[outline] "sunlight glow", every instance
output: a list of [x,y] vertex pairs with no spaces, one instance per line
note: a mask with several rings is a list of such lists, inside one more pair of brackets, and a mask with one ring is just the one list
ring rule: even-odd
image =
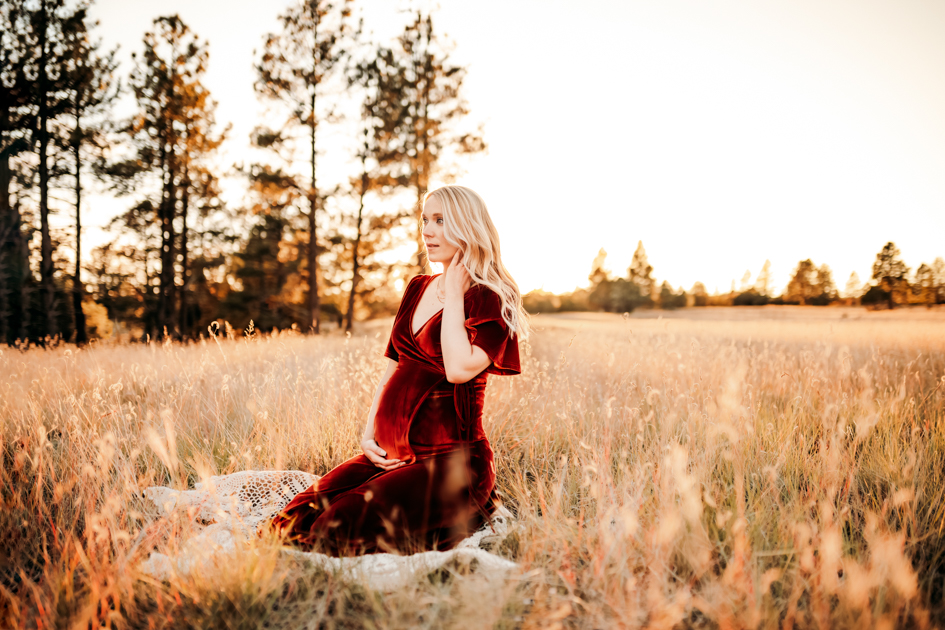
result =
[[[592,258],[604,246],[613,272],[623,275],[638,239],[644,243],[657,278],[688,289],[697,279],[724,292],[748,270],[755,276],[767,258],[772,261],[775,290],[782,290],[796,261],[808,258],[831,267],[841,287],[852,270],[868,280],[873,257],[886,241],[895,240],[911,268],[945,254],[939,236],[945,232],[945,86],[938,78],[945,69],[945,5],[931,2],[895,3],[840,1],[832,3],[671,0],[667,2],[589,2],[574,6],[559,1],[473,2],[442,1],[436,15],[438,27],[457,43],[452,58],[468,67],[467,92],[473,119],[484,122],[489,152],[470,161],[460,181],[485,197],[501,234],[504,259],[524,291],[540,287],[561,293],[586,284]],[[219,104],[218,121],[234,123],[223,160],[235,163],[249,159],[248,134],[264,111],[253,92],[252,61],[285,2],[266,4],[242,0],[228,3],[224,20],[211,0],[100,0],[93,9],[106,44],[121,43],[124,72],[153,16],[177,12],[211,45],[208,85]],[[343,180],[351,159],[351,128],[340,125],[322,147],[322,182]],[[362,0],[366,25],[380,39],[394,35],[404,22],[403,3]],[[91,224],[100,226],[123,209],[124,200],[91,199]],[[230,181],[227,200],[238,204],[243,189]],[[106,235],[93,228],[88,236],[92,244],[106,240]]]

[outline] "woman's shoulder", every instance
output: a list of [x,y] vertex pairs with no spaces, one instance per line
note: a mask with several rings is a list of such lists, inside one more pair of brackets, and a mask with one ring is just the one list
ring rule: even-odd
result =
[[473,291],[473,296],[476,300],[490,302],[501,301],[498,293],[488,286],[481,283],[477,283],[472,287]]
[[472,307],[472,312],[470,316],[496,318],[501,318],[502,301],[500,296],[496,291],[484,284],[480,283],[476,283],[470,289],[470,300]]
[[431,276],[424,274],[420,274],[415,276],[414,276],[408,280],[401,296],[396,318],[399,319],[401,315],[408,307],[408,303],[412,302],[415,298],[414,296],[419,287],[424,286],[422,283]]
[[404,291],[405,294],[413,289],[420,286],[424,286],[430,279],[435,276],[432,274],[418,274],[409,279]]

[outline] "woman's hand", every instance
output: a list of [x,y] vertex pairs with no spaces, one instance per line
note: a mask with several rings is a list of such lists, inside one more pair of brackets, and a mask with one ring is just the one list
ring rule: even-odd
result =
[[446,297],[454,296],[463,297],[471,285],[471,278],[467,270],[461,261],[461,253],[458,249],[452,259],[450,264],[444,272],[444,280]]
[[361,444],[362,450],[367,458],[376,466],[386,471],[390,471],[405,465],[404,461],[397,459],[386,459],[387,453],[377,443],[373,438],[362,440]]

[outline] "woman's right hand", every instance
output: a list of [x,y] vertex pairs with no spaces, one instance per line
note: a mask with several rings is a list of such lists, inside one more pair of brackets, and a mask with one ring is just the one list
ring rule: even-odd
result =
[[367,458],[376,466],[386,471],[390,471],[405,465],[404,461],[397,459],[387,459],[387,453],[377,443],[373,438],[362,440],[361,444],[362,450]]

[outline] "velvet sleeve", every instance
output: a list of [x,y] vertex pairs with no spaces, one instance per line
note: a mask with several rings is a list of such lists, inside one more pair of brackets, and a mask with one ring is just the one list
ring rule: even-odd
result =
[[414,276],[408,283],[405,289],[393,323],[387,347],[383,355],[395,361],[399,361],[399,353],[396,348],[394,342],[394,333],[397,328],[398,322],[403,315],[404,305],[407,301],[410,290],[414,287],[419,276]]
[[396,349],[393,342],[393,328],[391,334],[386,350],[385,349],[384,356],[389,358],[395,361],[395,362],[399,362],[399,354]]
[[468,310],[468,315],[464,323],[470,343],[483,349],[492,360],[492,364],[485,370],[486,373],[500,375],[515,375],[521,373],[518,342],[517,336],[513,335],[502,317],[501,310],[501,300],[497,293],[487,287],[480,285],[480,290],[476,294]]

